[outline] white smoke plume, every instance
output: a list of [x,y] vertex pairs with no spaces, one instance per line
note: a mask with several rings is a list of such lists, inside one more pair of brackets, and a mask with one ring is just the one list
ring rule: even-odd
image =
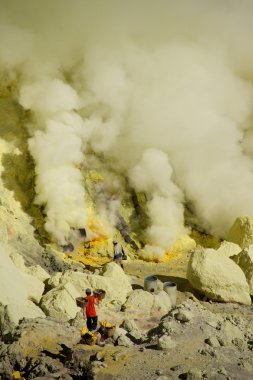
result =
[[172,169],[168,161],[166,154],[161,151],[153,149],[146,149],[143,154],[141,161],[133,168],[130,174],[130,179],[134,187],[138,191],[143,191],[150,195],[150,199],[148,205],[148,211],[152,224],[147,230],[147,234],[148,242],[156,246],[161,247],[165,250],[173,245],[177,237],[186,232],[183,226],[184,224],[184,210],[182,205],[183,197],[181,190],[173,183],[171,178],[172,174]]
[[82,120],[73,110],[78,107],[79,100],[77,94],[71,87],[57,79],[50,82],[37,82],[33,84],[22,86],[20,90],[20,102],[25,108],[34,110],[40,122],[44,121],[44,129],[35,131],[29,142],[30,151],[35,160],[37,177],[36,188],[37,196],[36,203],[44,205],[47,217],[45,227],[60,243],[64,244],[68,239],[71,227],[81,228],[85,226],[86,220],[86,211],[84,201],[84,188],[80,171],[77,166],[83,162],[83,157],[82,148],[84,144],[86,135]]
[[[182,202],[190,200],[204,226],[219,236],[225,236],[236,216],[253,213],[252,135],[253,67],[252,33],[253,27],[251,19],[253,4],[251,0],[181,0],[138,0],[126,2],[113,0],[84,0],[24,1],[8,0],[0,4],[0,69],[16,79],[20,87],[20,103],[33,111],[35,119],[31,132],[30,150],[37,164],[37,202],[46,204],[47,228],[57,239],[64,240],[70,228],[82,225],[86,222],[83,186],[78,166],[84,160],[87,143],[91,150],[104,156],[104,162],[120,173],[129,176],[136,189],[144,189],[149,201],[148,210],[153,223],[147,233],[151,245],[157,245],[163,249],[170,248],[178,235],[185,233]],[[153,171],[156,158],[159,163]]]

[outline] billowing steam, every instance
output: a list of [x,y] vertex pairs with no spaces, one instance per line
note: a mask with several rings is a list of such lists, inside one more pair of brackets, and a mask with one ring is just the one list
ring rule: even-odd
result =
[[151,149],[147,149],[143,154],[141,161],[133,168],[130,174],[130,178],[134,187],[138,191],[143,191],[150,195],[150,200],[148,204],[148,212],[153,224],[147,229],[147,239],[155,246],[159,246],[165,249],[173,245],[175,238],[185,233],[184,224],[184,212],[182,204],[183,196],[181,190],[171,181],[172,170],[166,154],[159,150]]
[[185,233],[182,202],[191,201],[204,226],[217,235],[224,237],[237,215],[253,213],[253,150],[252,145],[253,57],[252,42],[253,26],[251,18],[253,7],[252,0],[181,0],[141,0],[129,1],[69,0],[21,1],[9,0],[1,3],[0,16],[0,69],[18,82],[19,88],[19,100],[23,107],[32,111],[34,123],[28,127],[31,134],[29,146],[37,165],[37,202],[45,206],[48,230],[58,241],[65,241],[71,227],[84,227],[86,222],[84,185],[79,167],[84,161],[86,153],[103,154],[103,165],[110,165],[114,172],[125,175],[137,191],[146,191],[148,203],[147,210],[152,222],[147,231],[147,242],[162,249],[170,248],[180,235]]
[[38,119],[38,123],[43,121],[43,130],[36,130],[29,142],[30,151],[36,162],[37,183],[36,184],[37,197],[36,202],[39,204],[44,204],[47,217],[47,221],[45,227],[58,241],[64,244],[69,235],[70,227],[82,228],[86,222],[86,212],[84,202],[84,188],[82,182],[82,177],[77,165],[82,163],[83,159],[82,147],[85,140],[85,129],[81,118],[73,110],[78,107],[79,99],[73,88],[59,80],[56,79],[49,82],[37,82],[30,85],[25,85],[21,87],[20,94],[20,104],[26,108],[34,110]]

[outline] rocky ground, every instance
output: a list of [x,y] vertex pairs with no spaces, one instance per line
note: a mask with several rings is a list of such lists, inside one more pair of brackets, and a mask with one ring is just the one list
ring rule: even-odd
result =
[[80,338],[80,330],[84,323],[81,312],[71,321],[60,321],[51,317],[30,319],[25,319],[10,333],[3,337],[0,348],[1,363],[0,368],[1,378],[6,380],[22,376],[27,380],[33,379],[42,380],[96,379],[100,380],[115,379],[121,380],[140,379],[155,380],[178,379],[251,379],[253,371],[253,311],[251,306],[227,303],[216,303],[203,298],[192,289],[186,278],[188,254],[162,264],[146,263],[139,261],[130,261],[125,264],[125,272],[130,276],[133,289],[142,289],[145,275],[156,273],[160,281],[176,281],[178,287],[177,298],[177,305],[160,319],[160,314],[155,312],[147,313],[142,309],[138,314],[130,309],[122,311],[102,307],[100,311],[101,318],[116,322],[118,327],[113,337],[108,339],[105,347],[84,345]]

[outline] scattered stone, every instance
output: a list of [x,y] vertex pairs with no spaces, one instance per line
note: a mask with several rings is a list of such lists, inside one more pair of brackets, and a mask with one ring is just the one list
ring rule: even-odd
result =
[[106,363],[99,361],[93,361],[92,364],[93,367],[104,368],[108,367],[107,366]]
[[214,357],[216,356],[214,351],[210,348],[210,349],[205,348],[203,349],[198,350],[199,353],[204,356],[209,356]]
[[134,338],[138,340],[142,338],[142,334],[138,327],[133,319],[127,319],[123,321],[122,326],[126,331],[128,331],[130,335]]
[[202,371],[200,369],[196,368],[194,368],[190,369],[187,373],[186,378],[188,380],[201,380],[202,378]]
[[220,346],[220,344],[218,340],[215,336],[212,336],[208,338],[205,340],[205,344],[206,343],[211,346],[211,347],[216,348]]
[[244,335],[242,331],[236,326],[229,321],[225,321],[221,326],[218,338],[219,341],[223,343],[220,344],[224,346],[231,345],[233,340],[238,339],[244,340],[243,339]]
[[218,369],[217,373],[218,372],[220,374],[225,375],[223,376],[228,376],[228,374],[225,368],[221,367],[223,368]]
[[193,314],[189,311],[188,310],[180,309],[178,313],[175,314],[175,318],[179,321],[184,323],[187,322],[191,321],[193,317]]
[[113,337],[113,340],[116,341],[117,341],[118,338],[122,335],[126,335],[127,333],[128,332],[124,329],[120,327],[116,327]]
[[211,320],[207,321],[207,324],[212,327],[216,329],[218,326],[218,321],[214,320]]
[[158,339],[158,341],[157,348],[163,350],[167,350],[172,349],[176,347],[176,343],[170,337],[166,335],[163,336]]
[[117,340],[117,344],[120,346],[131,347],[133,344],[131,340],[125,335],[120,335]]
[[163,322],[162,327],[163,327],[163,331],[169,333],[167,334],[171,334],[176,331],[176,327],[177,327],[175,322],[176,321],[173,320],[169,321]]
[[247,342],[245,340],[238,338],[236,338],[232,340],[232,344],[237,347],[240,351],[243,351],[247,349]]
[[112,356],[112,358],[114,361],[118,361],[118,360],[125,357],[125,352],[119,351],[115,352]]
[[170,368],[170,370],[174,372],[180,370],[180,368],[183,366],[179,365],[177,365]]
[[166,314],[171,310],[172,306],[171,300],[169,296],[166,292],[162,290],[158,293],[154,294],[154,299],[153,308],[161,313],[161,317],[162,316]]
[[97,352],[95,355],[95,359],[98,361],[104,361],[105,353],[103,352]]

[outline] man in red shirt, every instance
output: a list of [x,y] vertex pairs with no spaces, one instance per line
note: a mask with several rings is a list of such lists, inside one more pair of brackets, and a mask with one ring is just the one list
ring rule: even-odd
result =
[[97,326],[97,322],[98,318],[96,312],[95,305],[97,304],[98,306],[99,302],[99,299],[93,295],[91,295],[91,289],[86,289],[86,298],[88,301],[86,307],[86,309],[87,327],[89,331],[93,331],[96,330]]

